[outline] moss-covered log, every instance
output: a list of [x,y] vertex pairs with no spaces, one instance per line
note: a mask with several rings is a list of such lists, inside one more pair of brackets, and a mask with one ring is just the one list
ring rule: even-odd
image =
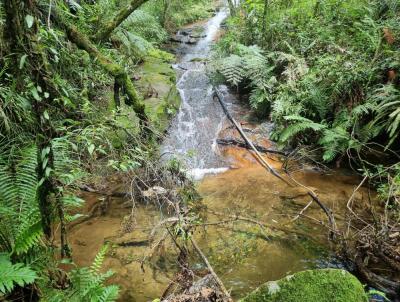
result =
[[137,9],[143,4],[149,0],[132,0],[129,5],[126,6],[121,9],[115,16],[112,20],[103,25],[103,26],[95,36],[94,39],[96,41],[103,41],[108,39],[113,31],[125,20]]
[[79,48],[86,51],[90,56],[94,60],[106,71],[115,78],[115,81],[119,87],[123,87],[128,99],[127,104],[131,106],[141,121],[147,123],[148,120],[145,111],[145,106],[143,101],[138,94],[131,80],[125,71],[124,68],[116,63],[111,59],[101,53],[96,46],[87,36],[82,33],[73,25],[62,18],[62,12],[57,12],[55,16],[57,20],[64,28],[70,41],[74,43]]

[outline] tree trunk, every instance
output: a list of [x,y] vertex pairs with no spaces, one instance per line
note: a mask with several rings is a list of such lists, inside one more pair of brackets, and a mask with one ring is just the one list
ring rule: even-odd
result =
[[264,45],[266,40],[267,20],[268,10],[269,0],[264,0],[264,8],[262,22],[263,22],[262,27],[262,34]]
[[107,40],[115,29],[125,20],[137,9],[143,4],[149,0],[132,0],[128,6],[121,9],[115,16],[112,20],[103,25],[103,28],[100,29],[99,32],[95,35],[94,40],[98,42]]
[[115,78],[115,81],[118,87],[123,87],[128,99],[127,104],[131,106],[139,118],[142,124],[148,124],[148,119],[145,110],[145,106],[142,100],[139,96],[131,80],[125,71],[124,68],[114,62],[109,58],[101,53],[94,44],[90,41],[88,37],[79,32],[77,28],[62,18],[62,13],[57,12],[56,16],[57,20],[65,29],[69,40],[75,44],[81,49],[86,51],[102,68]]
[[[36,18],[37,13],[36,0],[4,0],[4,5],[6,17],[6,28],[4,36],[7,46],[7,51],[12,60],[8,70],[16,80],[17,84],[16,89],[19,92],[25,92],[25,80],[28,76],[31,82],[35,87],[39,86],[45,91],[52,92],[51,77],[46,56],[43,50],[38,43],[37,33],[39,28]],[[53,191],[53,186],[50,180],[45,174],[45,167],[42,167],[42,159],[38,155],[38,162],[37,175],[39,180],[44,180],[38,189],[38,199],[41,216],[43,231],[48,239],[51,235],[51,221],[52,207],[49,196]],[[48,120],[43,118],[43,114],[48,104],[37,100],[32,103],[32,108],[39,126],[36,142],[40,154],[43,149],[47,147],[54,136],[55,132],[51,124]],[[27,67],[21,69],[20,62],[23,55],[27,56],[26,63]],[[53,96],[49,96],[50,103]]]

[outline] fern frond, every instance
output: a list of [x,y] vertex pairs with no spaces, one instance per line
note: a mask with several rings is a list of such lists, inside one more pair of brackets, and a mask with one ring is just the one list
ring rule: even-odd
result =
[[102,293],[98,301],[101,302],[111,302],[115,301],[118,297],[119,291],[119,287],[115,285],[111,285],[104,288]]
[[99,272],[103,264],[106,254],[108,250],[108,245],[104,245],[100,250],[96,256],[90,268],[90,271],[94,274],[100,273]]
[[12,291],[16,284],[22,287],[35,281],[37,277],[36,273],[28,266],[26,266],[22,263],[12,264],[8,257],[4,254],[0,256],[0,293],[5,294]]
[[326,128],[326,126],[325,125],[314,122],[312,120],[299,116],[287,116],[284,118],[288,121],[294,122],[294,123],[285,128],[281,133],[279,137],[279,138],[281,142],[285,142],[289,141],[292,137],[305,130],[311,129],[312,130],[317,132],[322,130]]
[[237,86],[243,79],[245,77],[246,71],[244,67],[243,61],[241,57],[237,55],[232,55],[228,57],[220,60],[218,63],[217,67],[218,71],[222,74],[229,83],[235,86]]
[[39,220],[33,224],[23,228],[22,229],[15,239],[13,252],[18,255],[25,253],[29,250],[39,242],[42,235],[43,235],[43,231],[41,221]]
[[8,207],[13,208],[16,206],[16,202],[18,195],[18,189],[16,185],[15,187],[15,178],[13,174],[11,172],[8,166],[0,162],[0,204],[5,207]]
[[16,185],[18,189],[18,196],[23,207],[27,208],[32,207],[37,207],[37,202],[36,204],[37,197],[38,181],[37,177],[38,155],[37,147],[33,145],[25,148],[21,152],[21,157],[17,165],[15,174],[16,182],[14,185]]

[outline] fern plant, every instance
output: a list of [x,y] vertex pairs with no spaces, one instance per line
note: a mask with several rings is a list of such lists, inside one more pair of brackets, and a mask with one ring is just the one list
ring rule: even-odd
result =
[[105,286],[104,283],[107,279],[113,275],[113,271],[108,271],[104,273],[101,273],[101,269],[109,246],[105,245],[101,249],[95,258],[91,266],[82,268],[76,268],[69,273],[70,281],[71,285],[66,291],[62,292],[49,291],[43,300],[50,302],[62,302],[67,300],[73,302],[87,301],[94,302],[114,302],[118,297],[119,287],[115,285],[111,285]]
[[378,125],[383,128],[388,130],[387,131],[390,139],[387,145],[389,147],[394,141],[398,136],[400,128],[400,90],[392,84],[386,84],[376,89],[371,97],[371,102],[373,102],[377,105],[374,109],[376,116],[370,125]]
[[40,212],[37,197],[39,183],[36,172],[38,160],[38,152],[36,146],[30,146],[21,150],[18,155],[16,165],[10,164],[9,158],[6,158],[4,154],[0,159],[0,227],[5,234],[1,239],[0,244],[0,251],[18,255],[26,253],[38,242],[42,234]]
[[41,222],[41,218],[37,196],[38,192],[39,183],[36,172],[38,160],[38,152],[36,146],[28,146],[17,152],[17,155],[10,154],[1,154],[0,159],[0,249],[1,256],[0,265],[0,291],[5,292],[10,292],[16,284],[20,286],[31,283],[35,280],[37,276],[34,270],[24,263],[28,263],[36,258],[33,254],[29,255],[37,246],[43,233]]

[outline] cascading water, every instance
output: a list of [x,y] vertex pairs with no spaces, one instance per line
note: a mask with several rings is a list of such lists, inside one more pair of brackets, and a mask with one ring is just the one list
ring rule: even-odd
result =
[[196,179],[201,178],[204,174],[221,172],[226,170],[225,164],[216,147],[216,140],[218,133],[221,129],[225,118],[224,114],[218,102],[213,101],[212,94],[213,94],[211,82],[207,75],[205,63],[199,61],[207,59],[209,55],[211,47],[221,25],[228,13],[225,9],[221,9],[205,26],[204,38],[200,39],[196,45],[190,46],[183,46],[185,55],[181,59],[179,63],[175,66],[178,72],[178,78],[177,87],[181,96],[182,104],[180,109],[168,132],[168,134],[163,144],[163,149],[164,159],[177,158],[184,162],[189,174]]

